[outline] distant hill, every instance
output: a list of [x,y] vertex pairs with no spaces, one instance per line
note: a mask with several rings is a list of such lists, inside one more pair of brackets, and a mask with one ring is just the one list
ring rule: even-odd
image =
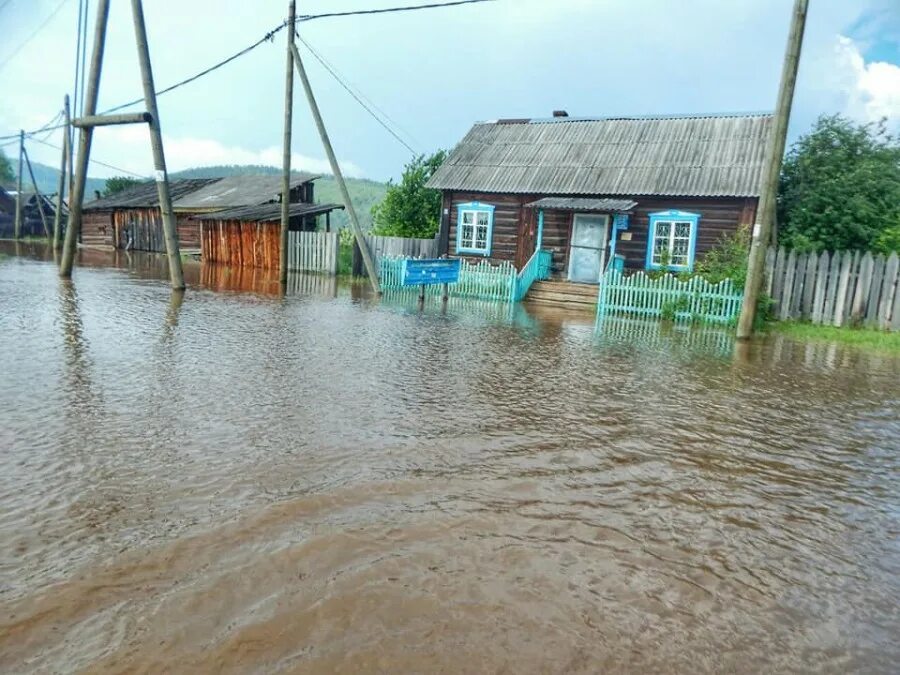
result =
[[[367,230],[371,225],[371,208],[382,200],[386,192],[386,184],[366,179],[346,178],[348,188],[363,229]],[[221,165],[215,166],[199,167],[171,173],[170,178],[201,178],[224,177],[239,175],[280,174],[281,169],[269,166],[253,165]],[[317,203],[341,203],[338,187],[333,177],[326,174],[315,182],[315,195]],[[59,175],[58,169],[34,162],[32,164],[39,189],[47,194],[55,194]],[[105,187],[105,179],[93,178],[88,177],[86,187],[86,200],[93,199],[95,191],[103,191]],[[342,211],[337,211],[332,214],[332,222],[338,227],[344,227],[349,223],[347,215]],[[30,185],[30,177],[26,176],[26,184]]]
[[[59,169],[36,162],[32,162],[32,167],[39,190],[46,194],[55,194],[57,191],[59,175]],[[93,199],[95,189],[96,190],[102,191],[105,186],[105,179],[94,178],[88,177],[86,184],[86,200]],[[31,178],[26,169],[23,178],[23,189],[28,191],[32,190]]]
[[[367,231],[372,223],[371,208],[383,199],[387,188],[387,184],[366,179],[346,178],[348,188],[361,225]],[[281,168],[259,165],[220,165],[188,169],[170,174],[174,178],[200,178],[223,177],[238,175],[273,175],[281,173]],[[342,203],[337,184],[332,175],[325,175],[315,181],[315,200],[319,203]],[[337,211],[332,214],[332,220],[339,228],[349,224],[348,216],[342,211]]]

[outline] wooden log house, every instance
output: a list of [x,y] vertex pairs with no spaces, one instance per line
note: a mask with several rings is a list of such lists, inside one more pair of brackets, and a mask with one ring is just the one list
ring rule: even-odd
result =
[[527,299],[591,304],[596,302],[596,292],[582,285],[599,283],[602,272],[612,266],[626,270],[667,268],[673,271],[691,271],[696,261],[725,235],[755,221],[766,143],[772,121],[771,114],[696,115],[613,118],[573,118],[561,111],[546,119],[510,119],[475,124],[432,177],[427,186],[443,191],[440,253],[475,260],[510,261],[521,271],[540,248],[552,254],[551,280],[535,283]]

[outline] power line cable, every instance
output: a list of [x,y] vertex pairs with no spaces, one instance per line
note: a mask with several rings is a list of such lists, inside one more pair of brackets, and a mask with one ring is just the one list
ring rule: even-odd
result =
[[[429,9],[433,9],[497,1],[495,0],[454,0],[456,1],[420,5],[322,14],[298,17],[296,22],[305,22],[325,18],[404,12]],[[219,69],[252,51],[264,43],[273,41],[274,37],[288,25],[286,20],[278,26],[266,33],[263,37],[247,47],[203,70],[170,86],[156,92],[157,96],[168,93],[193,82]],[[106,110],[97,114],[109,114],[140,103],[145,99],[141,97]],[[5,136],[0,136],[0,140],[18,137],[18,133]],[[27,132],[26,136],[43,131],[43,129],[34,132]],[[63,0],[55,12],[69,0]],[[82,24],[82,28],[86,31],[86,19]],[[84,87],[82,74],[82,97]],[[311,53],[316,56],[315,52],[310,48]],[[60,125],[54,128],[60,128],[65,125]],[[86,39],[84,50],[86,54]],[[304,42],[308,49],[308,44]]]
[[418,10],[435,9],[488,2],[493,2],[497,0],[455,0],[455,1],[396,7],[375,9],[325,13],[313,15],[304,15],[296,18],[298,22],[302,22],[328,18],[392,13],[416,11]]
[[[89,158],[89,162],[95,164],[126,174],[142,179],[142,180],[147,179],[147,175],[142,175],[93,158]],[[62,147],[47,141],[41,140],[33,137],[32,140],[47,146],[58,150],[62,150]]]
[[69,0],[62,0],[45,20],[21,43],[16,47],[13,51],[0,65],[0,71],[49,23]]
[[361,96],[356,93],[336,72],[303,38],[298,35],[297,38],[310,52],[316,59],[353,98],[385,129],[399,142],[411,152],[414,157],[420,154],[403,139],[362,100]]

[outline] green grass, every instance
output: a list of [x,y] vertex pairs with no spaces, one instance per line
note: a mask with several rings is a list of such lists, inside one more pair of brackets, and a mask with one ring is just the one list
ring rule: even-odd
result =
[[900,332],[890,332],[871,329],[855,328],[838,328],[831,326],[823,326],[806,323],[786,321],[784,322],[775,322],[767,324],[766,330],[800,340],[827,341],[851,345],[893,354],[900,355]]

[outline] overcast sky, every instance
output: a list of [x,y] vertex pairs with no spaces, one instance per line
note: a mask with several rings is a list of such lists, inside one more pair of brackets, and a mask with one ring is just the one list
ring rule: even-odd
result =
[[[772,110],[774,104],[792,4],[791,0],[499,0],[489,3],[400,14],[324,19],[301,25],[301,34],[339,73],[389,117],[418,153],[453,147],[474,121],[510,117],[546,117],[556,108],[580,116]],[[281,164],[285,33],[211,75],[159,99],[169,171],[220,163]],[[791,131],[792,138],[809,127],[818,114],[839,112],[866,121],[889,115],[894,130],[900,128],[900,3],[892,0],[812,0]],[[40,127],[62,107],[62,95],[72,90],[78,1],[71,0],[10,60],[9,56],[61,5],[59,0],[0,0],[0,136]],[[284,19],[287,0],[147,0],[144,4],[157,89],[176,82],[253,43]],[[411,153],[383,129],[311,56],[307,65],[335,147],[349,174],[381,180],[398,176]],[[101,110],[141,95],[129,2],[115,0],[112,5],[99,106]],[[153,169],[145,127],[114,127],[96,131],[93,157],[146,176]],[[293,148],[295,168],[326,172],[327,166],[297,81]],[[422,3],[426,0],[298,0],[302,14]],[[56,165],[59,152],[32,142],[28,150],[35,160]],[[95,165],[90,175],[105,176],[118,173]],[[97,1],[91,0],[91,34]]]

